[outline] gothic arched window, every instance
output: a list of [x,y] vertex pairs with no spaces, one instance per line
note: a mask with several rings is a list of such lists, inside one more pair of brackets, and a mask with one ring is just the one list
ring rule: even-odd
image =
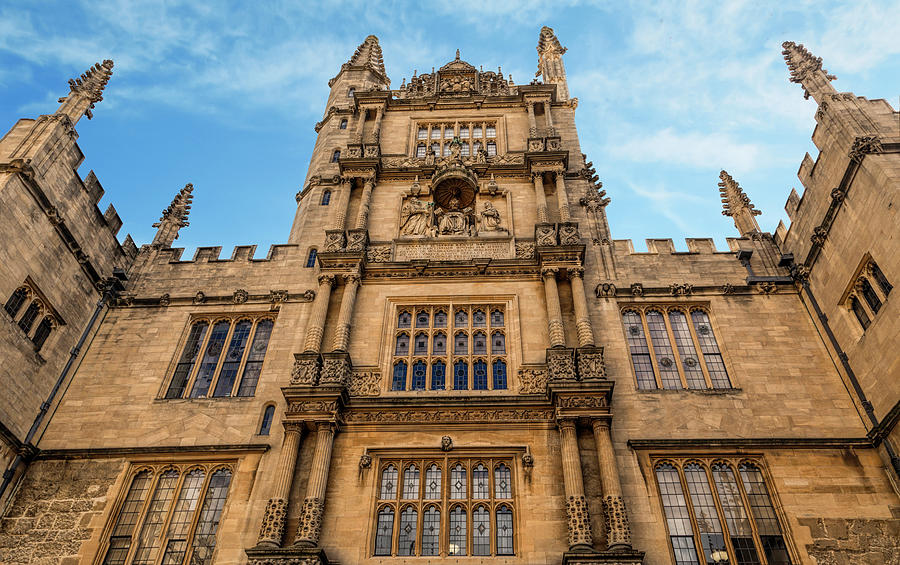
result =
[[502,390],[507,388],[507,369],[506,364],[502,359],[498,359],[493,362],[492,368],[493,374],[493,390]]
[[443,332],[439,332],[434,334],[433,340],[432,351],[432,355],[441,355],[446,354],[446,336]]
[[454,355],[464,355],[468,354],[468,335],[464,332],[457,332],[454,337]]
[[46,315],[39,324],[32,338],[35,350],[39,351],[42,347],[49,336],[53,328],[52,318]]
[[315,248],[311,248],[309,251],[306,264],[306,268],[314,268],[316,264],[317,255],[317,251]]
[[374,554],[377,556],[387,556],[391,555],[392,536],[393,531],[394,511],[390,506],[386,506],[379,511],[377,519]]
[[20,287],[14,291],[5,305],[5,310],[12,318],[16,317],[22,306],[27,299],[28,293],[25,287]]
[[476,331],[473,335],[473,354],[487,354],[487,337],[484,332],[480,331]]
[[668,313],[669,321],[678,351],[681,367],[684,372],[689,389],[701,389],[706,388],[706,383],[685,314],[679,310],[670,310]]
[[209,323],[205,321],[201,321],[196,323],[192,326],[188,337],[185,343],[181,358],[178,363],[166,394],[164,398],[181,398],[184,392],[189,377],[196,361],[207,331],[209,327]]
[[408,355],[409,351],[409,334],[405,333],[401,333],[396,337],[395,350],[395,355],[400,356]]
[[514,555],[514,550],[513,544],[514,534],[512,510],[506,505],[500,505],[496,512],[496,551],[498,555]]
[[423,158],[426,156],[427,152],[426,145],[422,143],[421,143],[417,145],[416,152],[416,157],[419,158]]
[[874,261],[869,263],[869,269],[873,277],[877,282],[885,296],[889,295],[893,287],[879,267]]
[[496,127],[490,124],[486,126],[486,137],[491,138],[497,137],[496,136]]
[[469,137],[469,130],[468,126],[460,126],[459,133],[459,138],[462,139],[468,139]]
[[418,130],[417,135],[417,139],[422,140],[423,140],[427,139],[428,135],[428,133],[427,128],[421,126]]
[[343,130],[347,129],[348,124],[348,120],[346,118],[342,118],[344,119],[341,119],[339,125],[339,129]]
[[473,363],[473,390],[488,390],[487,363],[482,360],[478,360]]
[[215,371],[225,345],[227,336],[231,325],[230,321],[224,320],[215,323],[212,329],[203,355],[200,360],[199,368],[189,395],[191,398],[206,397],[215,374]]
[[503,311],[497,309],[491,310],[491,327],[500,327],[504,326],[504,316]]
[[656,310],[650,310],[645,314],[648,327],[661,377],[663,388],[670,389],[681,389],[682,385],[677,365],[675,364],[674,355],[669,339],[664,318],[661,312]]
[[420,473],[418,467],[412,463],[404,470],[403,489],[403,493],[402,498],[407,500],[419,498],[419,491]]
[[882,303],[880,299],[866,278],[862,277],[859,281],[860,292],[868,305],[874,314],[877,314],[881,307]]
[[456,506],[450,511],[449,542],[448,555],[467,555],[467,518],[466,511],[460,506]]
[[454,365],[454,390],[464,390],[468,389],[468,365],[464,360],[459,360]]
[[631,310],[623,311],[623,319],[624,325],[639,389],[656,389],[656,382],[650,352],[648,347],[640,314]]
[[486,507],[482,506],[478,506],[472,514],[473,518],[472,522],[473,526],[473,555],[490,555],[490,516]]
[[269,319],[263,319],[257,324],[250,350],[247,356],[241,381],[238,389],[237,396],[244,397],[253,396],[258,382],[267,348],[268,343],[275,323]]
[[495,156],[497,153],[497,146],[495,142],[491,141],[490,140],[487,144],[487,152],[488,156]]
[[446,327],[447,323],[447,316],[446,312],[442,310],[438,310],[434,315],[434,327],[438,327],[441,328]]
[[329,190],[324,190],[322,194],[322,199],[321,197],[320,205],[324,206],[328,206],[330,202],[331,195],[331,191]]
[[494,497],[504,499],[511,498],[511,475],[510,468],[506,465],[501,463],[494,469],[495,489]]
[[867,313],[859,301],[854,295],[849,298],[850,307],[864,331],[868,328],[871,323],[871,321]]
[[425,390],[426,386],[426,363],[423,361],[416,361],[412,366],[412,378],[410,388],[410,390]]
[[487,317],[483,309],[477,309],[473,312],[472,319],[472,325],[475,327],[485,327],[487,324]]
[[441,468],[434,464],[426,469],[425,499],[432,500],[440,499],[442,494],[441,481],[442,483],[442,475]]
[[455,326],[460,327],[464,327],[468,325],[468,315],[465,309],[458,309],[455,314]]
[[489,470],[481,462],[472,469],[472,498],[479,499],[486,499],[490,497],[489,486]]
[[417,312],[416,317],[416,328],[429,328],[429,315],[427,311],[422,310]]
[[392,390],[397,391],[401,391],[405,390],[407,368],[407,364],[403,361],[399,361],[393,367]]
[[31,302],[25,312],[22,316],[18,323],[19,327],[27,334],[29,334],[36,319],[39,315],[41,311],[41,307],[39,302],[36,300]]
[[708,313],[702,310],[697,309],[690,312],[699,343],[701,352],[709,374],[711,383],[713,388],[730,388],[731,384],[727,372],[722,355],[713,332]]
[[435,556],[439,555],[440,541],[440,510],[434,505],[428,506],[423,515],[422,556]]
[[431,390],[445,390],[445,380],[446,366],[443,361],[435,361],[432,365],[432,379]]
[[252,328],[252,321],[248,320],[241,320],[234,326],[229,344],[222,366],[219,371],[219,377],[213,392],[213,397],[225,397],[230,396],[238,373],[239,367],[244,355],[244,351]]
[[398,555],[403,556],[411,556],[415,554],[417,527],[417,512],[415,508],[411,506],[407,506],[401,513],[398,540]]
[[380,494],[379,498],[383,500],[396,499],[398,488],[398,469],[392,465],[389,465],[383,469],[381,476]]
[[341,155],[341,151],[339,150],[334,150],[331,160],[332,163],[336,163],[339,162]]
[[398,328],[407,328],[411,327],[412,319],[412,315],[407,311],[401,311],[398,316]]
[[505,333],[498,331],[494,331],[491,336],[491,354],[505,354]]
[[269,435],[271,427],[272,422],[274,417],[275,407],[274,405],[269,405],[265,408],[258,435]]
[[451,468],[450,479],[450,499],[465,499],[467,496],[467,481],[466,470],[461,463],[457,463],[454,467]]
[[417,355],[427,355],[428,351],[428,336],[426,332],[420,332],[416,334],[414,344],[414,353]]

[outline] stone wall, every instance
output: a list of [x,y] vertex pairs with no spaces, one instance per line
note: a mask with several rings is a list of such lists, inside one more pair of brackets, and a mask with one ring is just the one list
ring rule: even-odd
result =
[[900,519],[873,520],[807,518],[799,520],[801,525],[809,527],[814,543],[806,546],[809,554],[815,561],[817,565],[847,565],[851,564],[892,565],[900,565]]
[[73,565],[80,562],[78,555],[83,543],[92,537],[102,521],[102,513],[112,496],[109,491],[122,467],[122,460],[88,461],[40,461],[32,464],[5,516],[0,521],[0,564],[31,563]]

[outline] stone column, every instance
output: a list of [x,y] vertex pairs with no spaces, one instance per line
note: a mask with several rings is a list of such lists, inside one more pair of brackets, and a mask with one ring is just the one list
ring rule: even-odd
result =
[[537,135],[536,118],[535,120],[534,103],[532,102],[527,102],[527,107],[529,127],[529,135],[533,136]]
[[568,269],[568,276],[571,285],[572,291],[579,347],[594,346],[594,337],[588,309],[586,296],[583,279],[584,275],[584,267],[573,267]]
[[366,119],[367,110],[362,107],[358,107],[359,115],[357,120],[356,135],[359,143],[362,143],[364,128],[365,119]]
[[295,544],[310,547],[316,547],[319,542],[321,527],[325,504],[325,494],[335,431],[335,424],[328,422],[318,422],[316,435],[317,435],[315,451],[307,487],[306,497],[303,503]]
[[333,340],[332,351],[347,351],[349,344],[352,316],[359,284],[360,280],[360,275],[356,273],[344,275],[345,285],[337,324]]
[[558,269],[557,267],[543,267],[542,274],[547,305],[548,324],[550,343],[550,347],[565,347],[565,339],[556,276]]
[[560,171],[556,173],[556,192],[560,217],[560,222],[570,222],[571,220],[567,195],[564,177],[564,171]]
[[323,274],[318,277],[319,287],[313,305],[307,327],[304,345],[304,352],[319,353],[320,351],[326,317],[332,289],[335,279],[334,275],[327,274]]
[[365,180],[355,227],[359,230],[363,230],[367,229],[367,226],[371,203],[372,194],[375,180],[370,178]]
[[376,142],[380,139],[380,131],[382,123],[383,117],[383,107],[377,107],[373,135]]
[[534,186],[537,210],[537,215],[538,223],[548,223],[549,219],[545,193],[544,195],[543,178],[542,173],[538,173],[532,172],[532,178]]
[[346,227],[346,216],[348,211],[351,192],[353,184],[353,179],[346,178],[341,181],[341,191],[338,199],[334,225],[333,229],[343,231]]
[[577,439],[576,421],[572,419],[563,419],[558,421],[560,434],[564,487],[566,498],[566,508],[568,528],[569,550],[592,550],[592,538],[589,514],[584,492],[582,472]]
[[549,100],[543,103],[545,115],[546,120],[548,128],[552,131],[554,128],[551,111],[551,104]]
[[592,423],[593,430],[599,462],[601,483],[603,494],[603,505],[608,545],[608,549],[631,549],[631,535],[628,517],[621,489],[610,432],[610,426],[608,421],[603,419],[595,419]]
[[259,534],[258,545],[268,545],[278,547],[282,544],[290,488],[294,474],[298,451],[302,434],[302,423],[284,423],[285,430],[282,446],[275,474],[275,485],[272,497],[268,500]]

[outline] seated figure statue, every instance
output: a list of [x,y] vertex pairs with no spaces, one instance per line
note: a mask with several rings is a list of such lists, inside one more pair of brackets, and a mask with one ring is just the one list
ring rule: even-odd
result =
[[504,229],[500,227],[501,220],[499,211],[493,206],[491,202],[485,201],[483,210],[480,215],[481,219],[481,231],[499,231]]
[[458,198],[452,197],[448,204],[447,209],[439,208],[434,212],[438,219],[438,232],[442,235],[468,235],[470,231],[469,227],[468,217],[472,212],[472,208],[466,208],[460,211],[460,203]]

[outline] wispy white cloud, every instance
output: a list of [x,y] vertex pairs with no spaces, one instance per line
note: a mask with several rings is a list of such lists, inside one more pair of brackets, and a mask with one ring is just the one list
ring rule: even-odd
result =
[[689,205],[705,204],[709,201],[693,194],[671,190],[663,183],[630,183],[626,184],[633,193],[646,200],[655,212],[667,218],[681,230],[686,233],[692,233],[696,227],[685,221],[692,216],[684,214],[683,209]]
[[747,171],[759,165],[765,149],[757,144],[736,141],[727,134],[695,132],[679,133],[669,127],[649,134],[630,137],[623,142],[608,146],[604,149],[609,155],[634,162],[643,163],[653,162],[681,166],[705,168],[720,166],[727,166],[738,171]]

